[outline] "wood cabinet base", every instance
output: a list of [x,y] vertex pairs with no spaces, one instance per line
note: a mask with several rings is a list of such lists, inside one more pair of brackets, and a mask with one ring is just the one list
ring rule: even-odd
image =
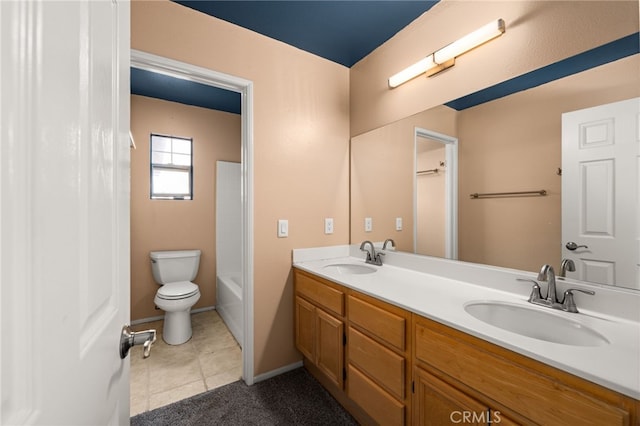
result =
[[377,424],[371,417],[354,402],[349,399],[343,389],[338,388],[322,371],[307,359],[303,359],[304,366],[311,375],[340,403],[356,420],[360,425],[373,425]]

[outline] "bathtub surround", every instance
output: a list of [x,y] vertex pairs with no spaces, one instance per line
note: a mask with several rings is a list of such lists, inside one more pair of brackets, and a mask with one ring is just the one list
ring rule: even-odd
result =
[[243,339],[242,262],[242,230],[241,181],[241,163],[218,161],[216,165],[216,302],[216,309],[237,340],[242,346]]
[[[138,148],[131,151],[131,320],[156,317],[163,312],[155,309],[154,299],[158,287],[153,278],[149,258],[149,251],[190,249],[199,248],[202,252],[199,272],[194,281],[200,286],[201,298],[194,307],[196,309],[215,305],[215,165],[217,160],[240,161],[240,115],[238,115],[135,95],[131,97],[131,129]],[[149,194],[149,142],[151,133],[193,137],[194,191],[194,200],[151,200]]]
[[131,426],[197,426],[220,425],[247,425],[251,424],[270,425],[340,425],[349,426],[358,424],[313,377],[302,368],[294,370],[256,384],[250,387],[239,381],[205,393],[200,394],[162,408],[132,417]]

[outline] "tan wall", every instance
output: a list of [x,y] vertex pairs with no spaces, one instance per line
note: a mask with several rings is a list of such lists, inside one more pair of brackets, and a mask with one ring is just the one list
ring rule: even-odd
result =
[[[254,82],[254,300],[254,328],[255,374],[261,374],[300,360],[301,356],[294,347],[293,330],[293,285],[291,275],[291,250],[295,248],[346,244],[349,240],[349,70],[342,66],[266,37],[168,1],[134,1],[131,6],[132,20],[132,48],[248,79]],[[276,238],[277,219],[289,219],[289,238]],[[324,235],[324,217],[334,217],[335,232],[331,235]]]
[[[350,69],[351,134],[356,135],[490,86],[638,31],[638,1],[475,1],[443,0]],[[387,88],[387,78],[462,36],[497,18],[503,18],[506,23],[506,34],[456,59],[456,66],[432,78],[419,77],[393,90]]]
[[[458,114],[459,160],[459,257],[462,260],[534,271],[544,263],[551,263],[559,270],[561,258],[561,177],[555,173],[562,164],[561,151],[561,113],[567,112],[640,96],[640,54],[624,59],[532,89],[462,111]],[[546,189],[549,196],[494,199],[470,199],[469,194],[479,192],[524,191]]]
[[[162,315],[162,311],[155,310],[154,299],[158,287],[152,276],[149,258],[149,251],[163,250],[200,249],[202,253],[198,276],[194,281],[200,286],[201,298],[193,308],[215,306],[215,286],[216,268],[215,245],[215,172],[216,160],[240,162],[241,140],[241,124],[239,115],[133,95],[131,99],[131,130],[138,149],[131,150],[131,319],[136,320]],[[150,155],[149,146],[151,133],[193,138],[194,195],[193,200],[150,200]]]
[[[414,141],[415,127],[420,127],[455,137],[456,127],[455,119],[456,111],[444,106],[426,111],[353,138],[351,144],[351,243],[358,243],[365,240],[379,242],[393,237],[398,250],[413,251],[413,198],[415,145]],[[373,221],[373,232],[364,232],[364,217],[371,217]],[[395,217],[403,218],[403,231],[395,231]]]

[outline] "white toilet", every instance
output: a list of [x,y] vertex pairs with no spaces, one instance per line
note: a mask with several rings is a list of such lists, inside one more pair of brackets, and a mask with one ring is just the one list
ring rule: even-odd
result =
[[199,286],[192,282],[198,272],[201,250],[185,250],[183,251],[158,251],[150,252],[152,270],[155,281],[161,285],[156,294],[154,301],[157,307],[165,311],[163,333],[163,340],[170,345],[177,345],[187,342],[192,336],[190,309],[200,298]]

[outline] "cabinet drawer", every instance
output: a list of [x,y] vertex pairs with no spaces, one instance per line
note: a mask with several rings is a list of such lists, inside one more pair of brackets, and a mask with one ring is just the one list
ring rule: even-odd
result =
[[405,392],[405,359],[380,344],[354,329],[349,327],[349,362],[355,365],[400,401],[404,400]]
[[311,301],[341,316],[344,316],[344,293],[306,275],[297,271],[296,276],[296,291]]
[[[495,355],[465,341],[463,334],[423,319],[415,325],[415,355],[418,360],[427,363],[483,395],[512,409],[534,422],[541,424],[580,424],[625,425],[629,423],[629,415],[625,411],[562,383],[559,372],[557,377],[539,373],[514,361],[520,356],[513,353],[503,356]],[[553,407],[553,409],[543,409],[539,407]]]
[[350,295],[349,298],[349,311],[348,316],[351,323],[356,324],[391,346],[401,351],[405,351],[405,332],[406,322],[404,318],[399,316]]
[[404,405],[399,402],[353,366],[349,365],[349,374],[347,382],[347,394],[353,401],[366,411],[369,416],[380,425],[404,425],[405,410]]
[[486,425],[490,423],[501,423],[500,413],[492,415],[489,407],[479,402],[422,369],[416,367],[415,371],[416,393],[419,408],[414,413],[416,417],[414,424],[430,426],[437,426],[456,423],[470,425]]

